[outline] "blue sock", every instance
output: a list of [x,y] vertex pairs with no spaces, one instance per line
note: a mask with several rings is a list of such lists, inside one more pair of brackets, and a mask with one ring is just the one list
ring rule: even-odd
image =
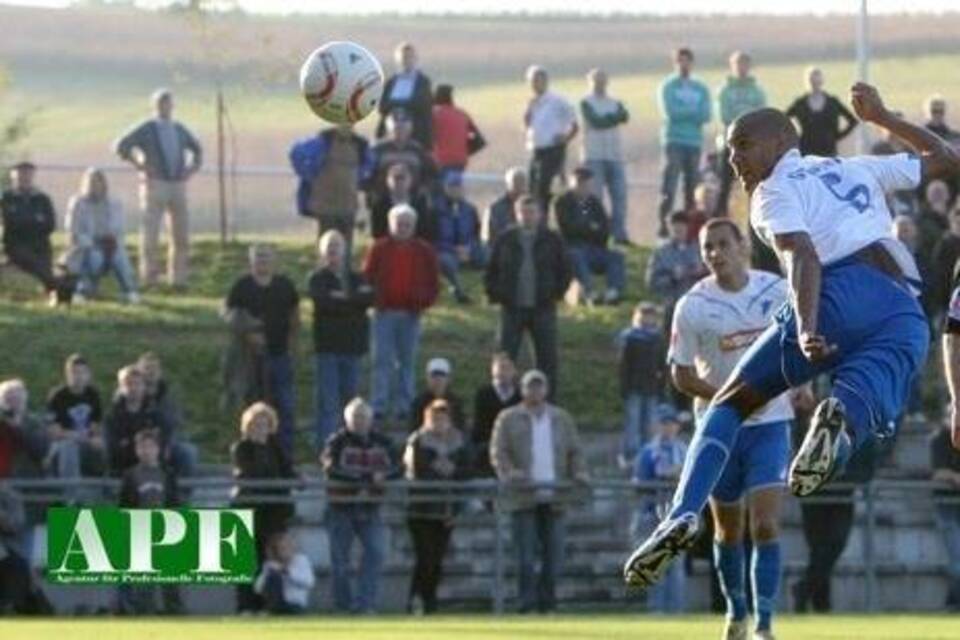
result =
[[847,428],[846,432],[849,437],[849,442],[842,440],[839,448],[833,477],[841,474],[850,458],[855,452],[861,448],[873,437],[871,412],[861,396],[842,384],[835,384],[833,395],[844,404]]
[[709,408],[702,418],[703,425],[691,442],[678,485],[674,495],[671,518],[686,513],[700,514],[709,496],[723,471],[742,421],[737,411],[727,405],[720,405]]
[[781,550],[779,541],[774,541],[754,544],[751,561],[752,587],[755,605],[756,630],[770,630],[772,614],[775,609],[781,573]]
[[734,620],[744,620],[747,614],[747,609],[745,591],[745,568],[744,547],[742,543],[738,543],[730,545],[715,540],[713,546],[714,560],[720,586],[726,600],[728,617]]

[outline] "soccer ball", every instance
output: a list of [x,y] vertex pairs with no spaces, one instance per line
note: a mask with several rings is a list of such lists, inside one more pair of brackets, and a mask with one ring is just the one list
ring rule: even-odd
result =
[[322,119],[334,124],[352,124],[361,120],[375,108],[381,97],[384,80],[383,70],[377,59],[366,49],[352,42],[336,41],[325,44],[311,53],[302,65],[300,72],[300,87],[310,109]]

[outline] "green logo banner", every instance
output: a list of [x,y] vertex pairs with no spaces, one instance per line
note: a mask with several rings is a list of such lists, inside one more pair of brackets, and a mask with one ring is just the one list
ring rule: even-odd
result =
[[47,581],[63,584],[232,584],[253,582],[257,565],[253,511],[248,509],[128,509],[113,507],[78,508],[74,507],[55,507],[47,510]]

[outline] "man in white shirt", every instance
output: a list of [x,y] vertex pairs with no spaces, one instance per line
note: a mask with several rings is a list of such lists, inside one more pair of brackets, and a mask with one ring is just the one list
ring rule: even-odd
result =
[[916,187],[922,180],[960,174],[960,155],[936,134],[911,124],[887,110],[875,88],[860,82],[852,88],[852,105],[860,118],[896,135],[917,154],[841,159],[799,155],[797,130],[780,110],[765,108],[740,116],[728,130],[731,163],[751,200],[751,223],[760,238],[774,248],[788,276],[791,302],[745,354],[704,415],[667,518],[631,556],[624,569],[626,582],[645,586],[657,581],[671,561],[691,544],[699,525],[697,516],[720,477],[743,421],[776,396],[825,372],[834,379],[833,393],[818,405],[804,441],[791,466],[789,476],[790,489],[799,496],[812,494],[843,468],[851,455],[875,437],[890,436],[916,375],[924,363],[929,340],[927,320],[914,293],[919,277],[909,252],[891,235],[885,192]]
[[[771,638],[771,624],[781,573],[779,535],[779,516],[790,451],[790,429],[794,411],[785,393],[750,415],[728,453],[727,463],[709,499],[716,530],[713,549],[718,578],[727,602],[727,626],[724,637],[729,640],[746,640],[748,629],[744,568],[744,502],[749,511],[750,537],[753,543],[750,570],[754,587],[755,633],[757,638]],[[787,285],[784,279],[768,272],[748,269],[748,251],[741,229],[728,217],[712,219],[699,231],[700,251],[711,275],[703,279],[679,300],[673,320],[671,346],[668,358],[675,387],[694,397],[696,414],[699,419],[751,343],[767,329],[779,308],[787,301]]]
[[533,92],[524,115],[524,122],[526,129],[526,147],[531,152],[530,177],[531,193],[537,197],[543,212],[548,212],[550,203],[552,182],[559,174],[562,178],[565,162],[567,145],[576,135],[579,129],[574,108],[565,98],[548,90],[548,74],[544,68],[534,65],[527,69],[527,78]]

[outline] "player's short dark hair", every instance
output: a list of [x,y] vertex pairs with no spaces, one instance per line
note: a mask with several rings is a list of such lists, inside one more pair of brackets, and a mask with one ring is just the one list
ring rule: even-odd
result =
[[743,242],[744,236],[742,231],[735,221],[730,218],[723,217],[709,219],[702,227],[701,233],[705,234],[710,232],[711,230],[721,228],[729,228],[736,241],[739,243]]
[[696,59],[692,50],[692,49],[687,46],[683,46],[675,49],[674,54],[674,59],[684,56],[692,60]]

